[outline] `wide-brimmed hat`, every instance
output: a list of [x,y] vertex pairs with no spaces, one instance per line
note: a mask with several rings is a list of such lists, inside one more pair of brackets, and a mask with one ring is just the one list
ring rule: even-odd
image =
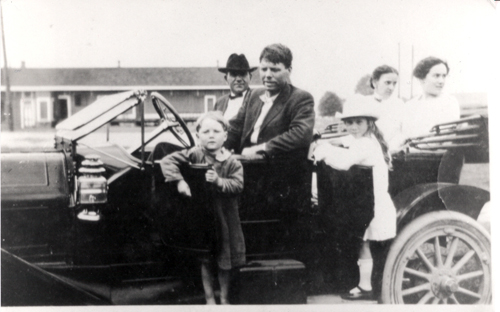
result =
[[226,73],[230,71],[246,71],[250,72],[254,71],[257,67],[250,67],[248,62],[244,54],[236,55],[238,54],[234,53],[229,56],[226,67],[218,68],[219,72]]
[[379,118],[379,103],[371,96],[365,96],[357,94],[345,100],[343,105],[342,120],[355,117],[367,117],[374,118],[375,120]]

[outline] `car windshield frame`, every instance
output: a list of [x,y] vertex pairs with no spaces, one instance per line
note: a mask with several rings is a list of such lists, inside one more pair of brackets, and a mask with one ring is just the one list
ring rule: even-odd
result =
[[145,91],[129,91],[102,97],[62,122],[56,126],[56,136],[72,141],[77,141],[98,129],[124,112],[140,104],[146,96]]
[[[178,122],[171,120],[170,115],[163,111],[161,113],[157,111],[160,120],[160,124],[152,130],[145,134],[146,123],[143,116],[139,117],[141,137],[139,141],[133,140],[132,144],[128,146],[106,142],[106,145],[97,145],[85,142],[84,138],[95,132],[104,126],[108,125],[117,117],[128,110],[140,105],[144,106],[148,95],[146,91],[141,90],[123,92],[102,97],[56,126],[56,142],[70,141],[75,146],[81,146],[98,152],[113,158],[130,166],[139,169],[145,166],[147,162],[144,158],[145,148],[165,133],[169,128],[179,126]],[[107,153],[102,147],[109,144],[118,146],[129,155],[138,160],[137,164],[131,163],[130,156],[126,159]],[[171,134],[163,139],[176,145],[182,146],[175,135]],[[141,157],[138,158],[132,155],[141,150]],[[140,111],[145,111],[143,107]]]

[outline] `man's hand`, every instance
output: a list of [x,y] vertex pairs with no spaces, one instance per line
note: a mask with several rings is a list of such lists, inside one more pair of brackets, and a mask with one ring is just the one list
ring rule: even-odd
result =
[[215,170],[211,169],[207,171],[205,177],[207,182],[212,183],[216,185],[218,185],[219,179],[218,175]]
[[191,197],[191,193],[189,185],[183,180],[179,180],[177,184],[177,188],[179,193],[184,196],[189,197]]
[[263,144],[257,145],[246,148],[243,149],[241,155],[246,156],[248,156],[256,154],[260,151],[264,151],[265,149],[265,143]]

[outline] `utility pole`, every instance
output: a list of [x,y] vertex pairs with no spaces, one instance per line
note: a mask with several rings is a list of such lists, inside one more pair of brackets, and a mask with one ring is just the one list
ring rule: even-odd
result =
[[[411,63],[411,67],[413,71],[414,65],[414,46],[412,43]],[[411,94],[410,98],[413,98],[413,73],[412,71],[411,78]]]
[[[398,42],[398,72],[401,78],[401,44],[402,43]],[[398,98],[402,97],[401,96],[401,79],[398,84]]]
[[5,97],[5,102],[7,109],[8,127],[10,131],[14,131],[13,118],[13,112],[11,100],[10,86],[10,82],[8,70],[7,55],[5,41],[5,36],[3,18],[3,14],[2,1],[0,1],[0,18],[2,38],[3,51],[4,63],[4,69],[3,74],[4,72],[5,92],[6,96]]

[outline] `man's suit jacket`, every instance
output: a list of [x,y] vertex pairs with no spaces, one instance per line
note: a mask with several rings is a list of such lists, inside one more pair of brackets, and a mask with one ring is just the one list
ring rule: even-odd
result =
[[[227,109],[229,100],[229,94],[227,94],[217,99],[217,100],[214,106],[214,110],[217,111],[217,110],[222,112],[224,114]],[[245,102],[248,101],[249,97],[251,93],[251,89],[248,89],[246,93],[242,102],[242,106],[245,105]]]
[[[314,101],[312,96],[307,92],[297,88],[292,85],[287,84],[280,92],[262,123],[257,144],[266,143],[266,147],[265,151],[268,156],[273,157],[280,155],[287,155],[300,158],[307,157],[308,148],[312,141],[315,115],[314,110]],[[250,138],[255,124],[259,116],[264,103],[259,97],[265,93],[265,89],[257,89],[252,92],[248,101],[239,111],[237,115],[230,121],[230,127],[227,140],[225,146],[229,149],[234,149],[236,153],[240,153],[244,148],[252,145]]]

